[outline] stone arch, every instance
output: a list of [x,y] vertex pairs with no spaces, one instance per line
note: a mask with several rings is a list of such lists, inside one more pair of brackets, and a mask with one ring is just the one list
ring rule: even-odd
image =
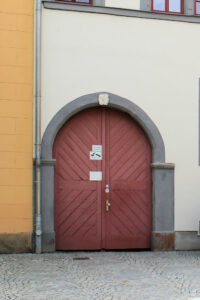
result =
[[54,213],[54,167],[55,161],[52,157],[52,150],[55,137],[59,130],[72,116],[85,109],[93,107],[99,106],[99,95],[103,94],[107,94],[109,98],[108,107],[114,108],[128,113],[133,119],[137,121],[146,133],[152,146],[152,164],[153,172],[152,176],[153,194],[153,227],[152,248],[160,249],[173,248],[172,241],[169,246],[168,235],[171,241],[174,230],[174,164],[165,164],[165,146],[161,135],[157,127],[148,115],[140,108],[135,104],[128,100],[116,95],[108,93],[95,93],[83,96],[82,96],[66,105],[61,109],[56,114],[52,119],[46,129],[43,136],[41,148],[42,154],[42,184],[41,188],[42,210],[42,221],[43,233],[42,237],[43,243],[43,252],[55,251]]

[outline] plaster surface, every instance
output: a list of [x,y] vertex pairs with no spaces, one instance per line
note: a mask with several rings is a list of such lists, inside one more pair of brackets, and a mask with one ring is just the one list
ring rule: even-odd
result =
[[22,233],[23,232],[19,233],[0,233],[0,254],[5,253],[20,253],[31,252],[32,250],[32,233],[26,233],[28,232]]
[[176,165],[175,180],[175,230],[197,231],[200,217],[199,208],[200,189],[199,184],[200,170],[198,164],[198,150],[199,146],[198,129],[198,83],[200,64],[199,56],[200,50],[200,44],[197,38],[200,34],[200,25],[175,21],[157,20],[133,17],[124,17],[107,15],[43,9],[42,55],[42,132],[44,132],[51,119],[66,104],[83,95],[104,91],[119,95],[133,102],[143,109],[158,127],[165,144],[166,152],[166,162],[172,162]]
[[175,237],[176,241],[175,248],[177,250],[191,250],[191,249],[195,250],[199,250],[200,248],[200,236],[196,234],[198,233],[195,231],[185,231],[181,232],[175,232]]
[[112,7],[116,7],[128,9],[132,9],[139,10],[140,8],[140,0],[105,0],[105,6]]

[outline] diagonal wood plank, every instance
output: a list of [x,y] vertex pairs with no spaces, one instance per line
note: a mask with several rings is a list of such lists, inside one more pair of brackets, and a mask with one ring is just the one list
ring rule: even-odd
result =
[[54,141],[53,156],[56,160],[55,173],[55,221],[56,241],[57,249],[62,250],[72,249],[76,250],[87,249],[99,249],[101,240],[101,228],[99,224],[101,214],[100,189],[97,190],[98,183],[89,181],[89,174],[90,170],[96,171],[101,163],[90,160],[89,153],[92,149],[92,144],[101,144],[101,136],[98,129],[101,128],[101,112],[95,108],[90,110],[86,110],[74,116],[61,128]]
[[[109,201],[111,205],[110,211],[107,214],[107,223],[109,224],[107,236],[107,247],[110,249],[123,248],[146,248],[150,247],[151,233],[151,173],[150,165],[151,159],[151,147],[146,135],[137,123],[132,120],[128,115],[112,110],[109,116],[109,120],[110,127],[107,132],[109,144],[109,148],[107,151],[109,167],[109,178],[110,190]],[[121,228],[121,233],[115,229]],[[125,235],[123,230],[127,230]]]

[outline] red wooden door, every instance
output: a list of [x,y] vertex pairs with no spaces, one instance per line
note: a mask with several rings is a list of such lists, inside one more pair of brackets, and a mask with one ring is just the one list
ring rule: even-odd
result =
[[[55,139],[53,150],[53,155],[56,159],[55,174],[55,225],[57,250],[129,249],[144,248],[150,248],[151,232],[151,173],[150,169],[151,155],[151,147],[145,134],[138,124],[125,113],[105,108],[94,108],[83,111],[70,119],[61,129]],[[92,149],[92,145],[102,145],[103,151],[102,160],[91,160],[89,154]],[[89,175],[91,171],[102,171],[102,181],[91,181]],[[107,184],[110,192],[105,190]]]
[[150,168],[151,158],[151,148],[148,140],[145,134],[139,125],[133,121],[131,117],[124,113],[114,110],[108,110],[105,116],[106,144],[105,162],[103,169],[105,173],[105,184],[109,184],[110,189],[110,193],[104,193],[104,199],[107,199],[111,205],[109,211],[105,215],[105,249],[112,249],[150,248],[151,242],[151,174]]

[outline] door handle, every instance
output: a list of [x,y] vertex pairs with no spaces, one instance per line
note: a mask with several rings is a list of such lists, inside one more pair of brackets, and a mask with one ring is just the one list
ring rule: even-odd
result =
[[106,201],[106,211],[108,212],[110,208],[111,204],[107,199]]

